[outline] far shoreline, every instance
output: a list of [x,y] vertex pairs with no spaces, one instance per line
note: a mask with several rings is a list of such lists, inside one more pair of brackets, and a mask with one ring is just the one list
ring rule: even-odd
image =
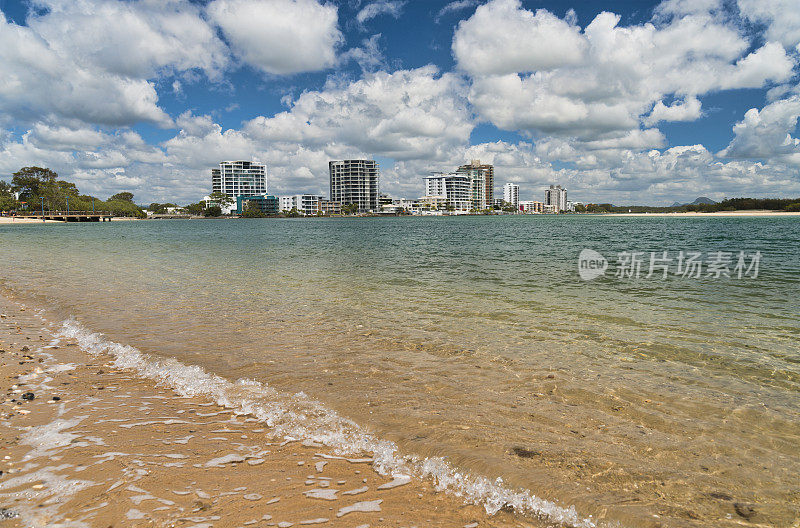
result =
[[585,213],[594,216],[619,217],[771,217],[794,216],[800,216],[800,212],[757,210],[742,210],[738,211],[693,212],[654,212],[650,213],[646,212],[630,213]]
[[[299,217],[296,218],[346,218],[417,217],[480,217],[503,216],[557,217],[561,216],[578,217],[625,217],[680,218],[710,218],[733,217],[800,217],[800,212],[789,211],[751,210],[741,210],[737,211],[695,212],[634,212],[601,213],[597,212],[587,213],[546,214],[539,213],[533,214],[470,214],[448,215],[397,215],[375,214],[344,216],[339,215]],[[234,216],[211,217],[189,216],[172,216],[159,218],[112,217],[112,221],[172,220],[199,220],[203,219],[222,220],[245,220],[250,218]],[[35,218],[16,216],[0,216],[0,225],[16,225],[47,224],[72,224],[77,222],[66,222],[58,220],[43,220]],[[275,216],[277,217],[258,217],[265,219],[281,219],[290,217]]]

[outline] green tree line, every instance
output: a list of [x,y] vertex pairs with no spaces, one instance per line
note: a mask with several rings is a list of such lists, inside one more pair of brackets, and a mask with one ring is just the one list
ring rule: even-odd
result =
[[[133,202],[134,195],[129,192],[122,192],[113,195],[106,200],[101,200],[91,195],[81,194],[74,183],[58,179],[58,174],[50,169],[32,166],[23,168],[13,174],[10,184],[0,180],[0,211],[39,211],[43,206],[46,211],[86,211],[109,212],[115,216],[146,217],[144,211]],[[19,200],[14,196],[18,192]]]
[[777,198],[730,198],[714,204],[692,204],[670,207],[660,207],[635,205],[627,206],[615,206],[609,203],[597,204],[589,203],[584,206],[580,205],[576,206],[576,212],[603,213],[625,213],[629,212],[636,213],[689,212],[727,212],[743,210],[763,210],[796,212],[800,211],[800,198],[781,199]]

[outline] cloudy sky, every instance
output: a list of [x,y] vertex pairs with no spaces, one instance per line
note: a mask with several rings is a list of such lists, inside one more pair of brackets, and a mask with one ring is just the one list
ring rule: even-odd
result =
[[48,166],[86,192],[103,197],[124,190],[135,192],[137,201],[196,201],[210,191],[210,168],[223,159],[254,159],[267,163],[270,193],[328,192],[327,160],[369,156],[381,161],[381,190],[397,197],[415,198],[423,194],[422,177],[432,170],[450,170],[472,158],[495,164],[497,192],[508,181],[521,185],[521,199],[542,199],[546,184],[565,184],[571,199],[596,202],[664,204],[707,196],[800,196],[800,11],[796,0],[569,0],[211,0],[0,0],[0,179],[26,165]]

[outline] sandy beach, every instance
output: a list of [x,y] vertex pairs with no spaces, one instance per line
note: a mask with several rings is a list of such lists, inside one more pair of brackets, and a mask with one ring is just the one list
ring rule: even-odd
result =
[[474,527],[481,526],[536,526],[502,511],[491,518],[478,506],[464,504],[457,496],[435,492],[431,483],[399,475],[380,475],[373,467],[371,453],[342,457],[320,444],[288,437],[276,438],[261,420],[224,408],[205,398],[181,396],[116,364],[111,357],[87,355],[72,339],[57,339],[32,310],[0,295],[0,357],[4,395],[0,425],[0,516],[6,527],[85,526],[166,526],[203,528],[237,526],[329,526],[333,527],[422,526]]
[[[67,222],[56,220],[43,220],[34,218],[11,216],[0,216],[0,225],[7,225],[38,224],[46,223],[51,224],[66,224]],[[142,219],[130,217],[114,217],[110,220],[116,222],[123,221],[137,221]]]
[[58,223],[65,223],[60,221],[50,220],[44,220],[24,217],[8,216],[0,216],[0,225],[17,224],[25,224]]

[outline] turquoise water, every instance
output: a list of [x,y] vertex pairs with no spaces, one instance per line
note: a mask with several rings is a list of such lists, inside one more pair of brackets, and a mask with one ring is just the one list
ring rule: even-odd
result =
[[[553,216],[158,221],[59,225],[0,225],[3,286],[46,307],[54,321],[73,316],[85,326],[148,353],[174,357],[232,379],[253,378],[289,393],[302,391],[414,455],[445,458],[459,468],[521,488],[604,523],[631,526],[733,526],[742,520],[733,503],[754,505],[756,522],[789,527],[800,514],[798,494],[800,467],[800,317],[800,218],[672,218]],[[758,277],[646,278],[650,251],[676,258],[679,252],[732,252],[731,270],[740,251],[761,254]],[[585,248],[597,250],[612,262],[606,276],[587,282],[578,276],[578,254]],[[618,252],[644,251],[642,275],[638,280],[613,276]]]

